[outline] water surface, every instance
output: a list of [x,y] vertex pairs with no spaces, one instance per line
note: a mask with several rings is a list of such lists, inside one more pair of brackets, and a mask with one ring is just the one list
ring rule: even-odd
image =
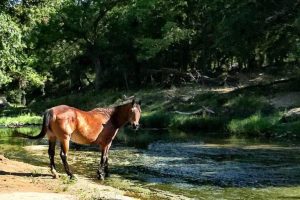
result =
[[[98,184],[107,184],[128,191],[126,194],[144,199],[300,199],[300,149],[297,141],[275,142],[215,135],[164,131],[121,131],[114,142],[109,154],[111,177]],[[48,166],[47,140],[34,141],[10,137],[13,130],[1,129],[0,134],[3,136],[0,141],[1,145],[0,150],[9,158],[31,163],[37,165]],[[99,162],[98,146],[82,146],[73,144],[69,157],[69,162],[74,172],[96,181],[96,172]],[[40,129],[32,127],[28,130],[18,130],[37,134]],[[56,159],[60,172],[64,172],[58,155]],[[59,150],[57,147],[57,156]]]

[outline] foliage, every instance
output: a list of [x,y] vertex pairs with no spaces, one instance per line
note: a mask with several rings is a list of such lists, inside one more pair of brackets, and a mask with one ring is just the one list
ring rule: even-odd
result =
[[229,113],[233,113],[230,115],[233,117],[237,117],[244,118],[254,114],[257,112],[261,112],[263,113],[272,111],[272,108],[264,97],[259,97],[256,95],[247,95],[249,96],[243,95],[239,95],[229,99],[225,104],[225,109],[229,110]]
[[299,133],[300,127],[300,122],[299,120],[297,121],[286,123],[277,124],[274,128],[274,136],[279,137],[290,137],[295,138],[295,137],[299,138],[300,137]]
[[11,102],[21,103],[21,99],[25,104],[25,97],[26,93],[30,93],[38,88],[40,89],[44,87],[45,75],[39,68],[39,64],[37,63],[38,57],[32,50],[34,46],[34,42],[32,39],[32,35],[34,35],[33,28],[39,23],[43,23],[47,20],[46,17],[50,12],[52,5],[46,8],[39,6],[46,2],[42,1],[36,2],[34,1],[24,1],[18,3],[17,1],[7,1],[6,4],[1,4],[5,9],[0,12],[0,89],[0,93],[5,92]]
[[172,128],[176,128],[180,130],[187,131],[207,132],[215,132],[224,130],[224,122],[221,118],[217,117],[211,117],[205,116],[207,117],[193,116],[180,116],[180,115],[174,117],[170,125]]
[[233,134],[242,134],[252,136],[263,136],[273,129],[272,129],[275,124],[278,123],[279,119],[280,119],[280,115],[277,114],[277,115],[265,117],[260,114],[261,113],[257,113],[255,114],[250,116],[250,117],[239,120],[240,119],[232,119],[229,123],[227,129]]
[[24,46],[24,42],[23,44],[21,38],[22,36],[21,31],[17,24],[15,23],[9,15],[2,13],[0,13],[0,59],[1,57],[0,64],[0,87],[6,86],[8,83],[12,82],[16,73],[18,73],[18,68],[22,63],[22,50]]
[[226,80],[230,73],[259,69],[263,67],[274,67],[278,69],[288,69],[289,65],[299,65],[300,49],[299,31],[300,13],[300,4],[298,0],[282,1],[259,1],[215,0],[211,1],[183,0],[166,1],[160,0],[62,0],[12,1],[4,0],[0,4],[0,92],[11,96],[11,101],[19,102],[26,97],[30,100],[43,95],[51,96],[55,95],[60,96],[70,92],[85,91],[93,89],[114,88],[129,89],[156,85],[169,86],[175,83],[179,85],[191,81],[200,82],[205,75]]
[[143,117],[141,119],[141,124],[145,127],[161,128],[165,128],[169,127],[172,117],[172,115],[168,113],[160,112],[152,112],[150,113],[143,113]]

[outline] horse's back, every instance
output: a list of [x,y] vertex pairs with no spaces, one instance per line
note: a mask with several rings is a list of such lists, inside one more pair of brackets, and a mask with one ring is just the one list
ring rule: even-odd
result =
[[63,115],[73,114],[74,116],[75,112],[79,109],[65,105],[60,105],[53,107],[48,110],[52,110],[52,112],[54,116]]
[[72,141],[81,144],[86,144],[94,142],[103,128],[103,123],[106,121],[104,117],[94,114],[96,113],[84,111],[76,108],[65,105],[60,105],[51,108],[53,115],[53,119],[51,125],[54,129],[55,134],[61,138],[64,138],[70,136]]

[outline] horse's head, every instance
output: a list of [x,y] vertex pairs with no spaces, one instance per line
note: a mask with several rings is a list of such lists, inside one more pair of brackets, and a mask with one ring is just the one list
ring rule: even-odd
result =
[[132,106],[130,110],[129,119],[129,121],[134,129],[137,130],[139,127],[139,122],[141,115],[141,101],[136,102],[135,99],[133,99],[131,104]]

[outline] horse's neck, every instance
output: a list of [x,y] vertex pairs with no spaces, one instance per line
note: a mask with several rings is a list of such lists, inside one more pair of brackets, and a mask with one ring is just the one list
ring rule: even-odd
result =
[[127,105],[122,105],[124,106],[120,106],[111,108],[97,108],[93,110],[97,115],[100,114],[100,115],[105,117],[106,119],[111,121],[111,122],[115,128],[119,128],[121,127],[128,122],[128,114],[130,107]]
[[119,107],[116,107],[113,112],[111,118],[113,125],[117,128],[119,128],[126,124],[128,121],[128,110],[129,110],[128,106],[123,106]]
[[114,108],[97,108],[92,111],[93,112],[94,110],[94,114],[99,115],[99,114],[107,119],[107,120],[110,119],[113,114],[115,110]]

